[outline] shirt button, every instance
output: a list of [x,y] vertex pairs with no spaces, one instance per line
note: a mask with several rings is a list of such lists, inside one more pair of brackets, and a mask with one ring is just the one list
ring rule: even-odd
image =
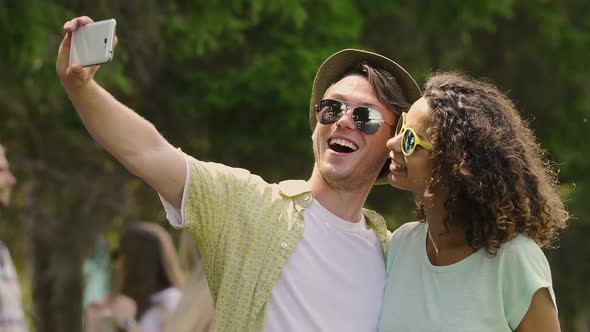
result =
[[281,242],[280,245],[281,248],[286,249],[288,246],[289,245],[285,242]]
[[307,195],[304,195],[303,199],[305,200],[303,201],[307,201],[310,200],[311,196],[310,194],[306,194]]

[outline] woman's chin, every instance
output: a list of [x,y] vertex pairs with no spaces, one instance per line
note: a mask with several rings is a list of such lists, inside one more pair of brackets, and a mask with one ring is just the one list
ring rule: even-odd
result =
[[387,179],[388,179],[388,183],[393,187],[397,189],[408,191],[412,191],[412,190],[407,184],[405,180],[406,179],[400,179],[400,177],[395,174],[390,172]]

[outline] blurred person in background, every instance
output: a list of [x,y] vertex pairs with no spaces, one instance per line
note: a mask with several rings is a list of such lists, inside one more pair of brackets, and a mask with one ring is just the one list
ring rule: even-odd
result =
[[110,258],[111,254],[107,242],[102,234],[96,235],[94,247],[89,255],[84,261],[82,268],[84,284],[83,299],[83,307],[85,307],[92,302],[100,300],[106,297],[109,293],[111,289],[111,265]]
[[431,76],[425,84],[424,97],[415,102],[407,114],[402,114],[394,137],[387,142],[392,158],[389,180],[392,186],[416,193],[419,221],[406,223],[396,230],[391,237],[387,259],[387,282],[380,322],[380,331],[435,331],[439,332],[478,331],[554,332],[560,329],[549,264],[541,248],[550,246],[566,225],[569,215],[559,197],[556,176],[546,161],[533,133],[520,116],[511,101],[494,86],[454,73],[439,73]]
[[86,311],[85,326],[85,332],[103,332],[111,324],[116,330],[146,332],[160,332],[175,309],[181,297],[181,288],[183,284],[183,277],[171,237],[162,227],[154,223],[137,223],[127,228],[123,233],[120,239],[118,248],[113,253],[113,261],[115,265],[114,280],[115,289],[113,293],[101,301],[91,303]]
[[[387,171],[388,152],[385,144],[393,133],[399,114],[407,109],[420,95],[420,90],[411,76],[401,66],[384,56],[363,50],[344,49],[327,58],[318,69],[313,84],[309,106],[306,110],[312,130],[311,143],[315,159],[309,179],[269,183],[246,170],[196,159],[171,145],[152,124],[118,101],[93,79],[100,66],[84,67],[68,64],[72,32],[93,21],[87,17],[80,17],[64,23],[65,36],[58,51],[56,71],[69,98],[92,137],[129,170],[143,180],[160,194],[172,225],[189,231],[197,243],[215,304],[214,329],[222,331],[373,331],[377,329],[385,280],[384,249],[389,235],[384,219],[375,212],[363,208],[371,188]],[[253,110],[241,110],[253,114],[252,121],[264,121],[264,114]],[[278,104],[273,111],[285,114]],[[284,67],[285,75],[289,75],[289,67]]]
[[[17,275],[8,249],[0,239],[0,332],[19,332],[26,331],[26,324],[24,318],[20,287]],[[4,146],[0,145],[0,205],[5,208],[10,204],[12,191],[13,188],[16,183],[16,179],[10,170],[10,165],[6,158]]]
[[179,256],[181,264],[188,275],[180,302],[166,325],[166,332],[202,332],[209,331],[214,315],[214,305],[211,293],[205,276],[201,257],[199,253],[195,242],[187,231],[181,233],[179,248]]

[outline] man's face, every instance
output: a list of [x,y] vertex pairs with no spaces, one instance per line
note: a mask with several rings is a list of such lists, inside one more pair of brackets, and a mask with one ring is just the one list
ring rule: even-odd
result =
[[0,203],[5,207],[9,205],[11,197],[12,189],[16,183],[16,179],[10,170],[8,161],[7,161],[3,150],[0,146]]
[[392,136],[393,129],[388,124],[382,124],[378,131],[372,135],[364,134],[356,128],[352,119],[351,110],[359,106],[366,106],[379,111],[384,121],[394,125],[397,120],[392,111],[378,100],[366,78],[359,75],[350,75],[333,84],[324,94],[323,99],[334,99],[345,103],[349,110],[336,123],[324,125],[318,122],[312,136],[316,166],[322,176],[330,185],[341,188],[357,188],[361,186],[372,186],[387,157],[386,141]]

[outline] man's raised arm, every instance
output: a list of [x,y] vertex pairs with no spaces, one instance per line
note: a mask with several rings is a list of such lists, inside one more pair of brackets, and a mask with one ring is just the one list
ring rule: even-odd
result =
[[100,66],[84,67],[77,65],[69,66],[69,57],[72,32],[84,25],[93,22],[89,17],[79,17],[65,23],[63,29],[66,34],[59,48],[56,66],[57,73],[71,101],[85,126],[94,139],[109,152],[131,172],[141,178],[170,202],[178,208],[180,207],[186,172],[185,162],[181,152],[176,149],[162,137],[154,126],[148,121],[118,101],[94,80],[94,75]]

